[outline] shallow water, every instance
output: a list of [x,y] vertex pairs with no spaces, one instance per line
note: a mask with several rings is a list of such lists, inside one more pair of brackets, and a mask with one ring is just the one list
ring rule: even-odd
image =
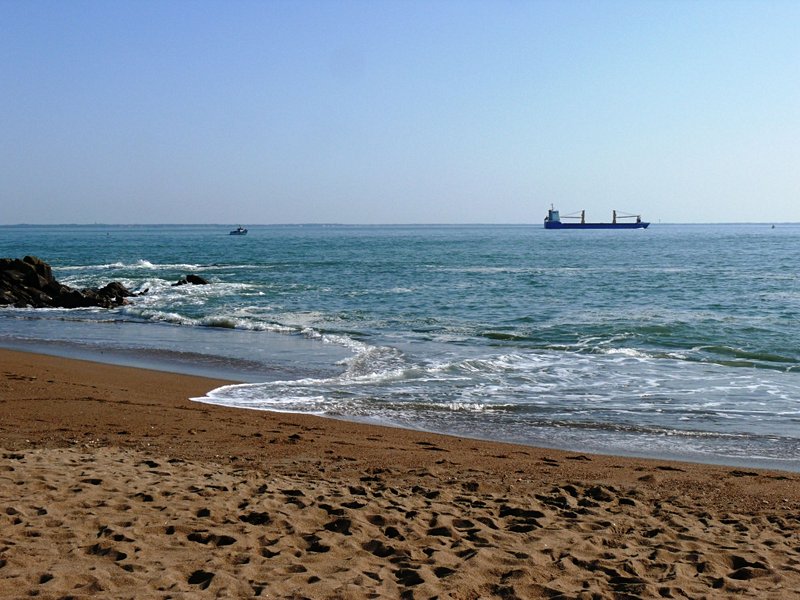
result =
[[[51,263],[59,280],[74,286],[100,285],[115,279],[145,294],[117,311],[0,309],[0,344],[238,379],[247,384],[215,390],[205,401],[244,407],[315,413],[457,434],[578,450],[800,469],[800,346],[798,342],[800,225],[657,225],[641,231],[545,231],[539,226],[250,226],[248,236],[230,237],[225,226],[144,226],[0,227],[0,256],[37,255]],[[171,286],[190,271],[211,280],[211,286]]]

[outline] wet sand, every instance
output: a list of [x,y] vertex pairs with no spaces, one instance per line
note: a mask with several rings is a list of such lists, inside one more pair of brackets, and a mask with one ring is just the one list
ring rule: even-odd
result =
[[227,409],[188,400],[227,382],[0,350],[0,598],[459,598],[800,598],[800,474],[795,473],[601,456],[487,442],[296,415]]

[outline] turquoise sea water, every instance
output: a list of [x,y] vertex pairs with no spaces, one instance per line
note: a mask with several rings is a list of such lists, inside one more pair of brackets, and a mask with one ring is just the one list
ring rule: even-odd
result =
[[[0,309],[0,345],[231,378],[248,383],[215,390],[201,401],[247,408],[305,412],[456,434],[592,452],[663,457],[800,470],[800,225],[653,225],[645,231],[546,231],[540,226],[253,226],[246,237],[229,236],[227,226],[104,226],[0,227],[0,256],[36,255],[52,264],[57,279],[74,286],[94,286],[117,280],[146,294],[113,311]],[[210,279],[210,286],[170,286],[188,272]]]

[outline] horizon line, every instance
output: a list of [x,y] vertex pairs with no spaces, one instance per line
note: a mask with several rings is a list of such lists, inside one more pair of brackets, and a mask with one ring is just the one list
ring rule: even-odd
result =
[[[541,221],[527,223],[481,222],[449,223],[441,222],[376,223],[317,222],[265,223],[258,223],[247,225],[247,227],[467,227],[472,226],[489,227],[493,226],[514,227],[542,227]],[[233,223],[214,223],[210,222],[200,223],[105,223],[101,222],[89,223],[24,223],[16,223],[0,224],[0,227],[11,228],[42,227],[190,227],[231,227]],[[663,222],[649,221],[650,226],[659,225],[800,225],[800,221],[732,221],[710,222]]]

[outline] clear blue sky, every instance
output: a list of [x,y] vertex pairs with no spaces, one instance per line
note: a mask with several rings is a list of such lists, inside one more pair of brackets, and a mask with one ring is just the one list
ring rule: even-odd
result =
[[655,222],[800,221],[800,1],[577,1],[366,1],[79,1],[0,0],[0,223],[540,223],[551,202],[565,213],[584,208],[590,218],[607,219],[612,208],[638,213]]

